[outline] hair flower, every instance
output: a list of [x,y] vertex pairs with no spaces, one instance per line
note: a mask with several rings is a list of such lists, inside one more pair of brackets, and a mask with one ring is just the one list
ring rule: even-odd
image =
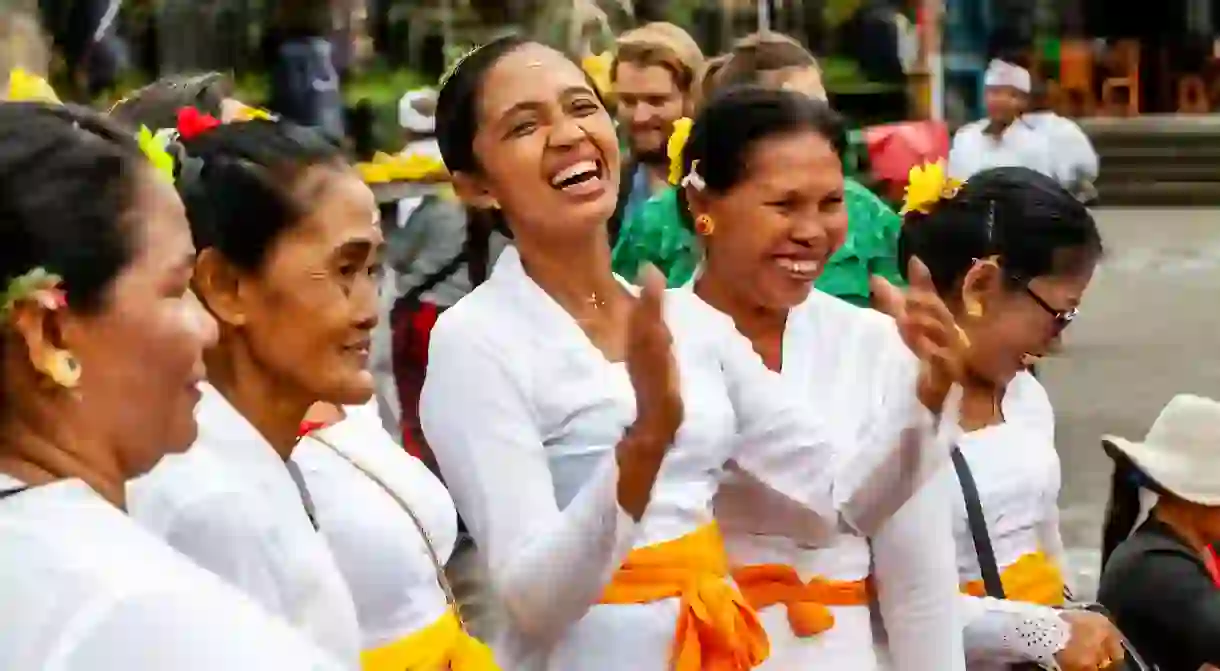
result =
[[599,54],[592,54],[584,57],[581,62],[581,67],[597,88],[601,95],[605,96],[613,93],[613,86],[611,82],[611,75],[613,56],[610,52],[606,51]]
[[0,316],[7,317],[18,303],[31,300],[37,302],[45,309],[53,311],[66,306],[66,296],[60,287],[62,278],[39,267],[11,280],[0,297]]
[[921,166],[913,166],[909,172],[903,205],[899,214],[904,215],[910,212],[929,213],[934,205],[942,200],[954,198],[963,183],[948,176],[944,160],[939,160],[934,163],[926,163]]
[[175,163],[173,158],[166,148],[168,137],[163,133],[154,134],[145,126],[141,126],[137,136],[138,146],[147,157],[158,172],[168,179],[171,184],[175,181],[174,169]]
[[184,139],[190,139],[202,133],[222,125],[221,121],[210,115],[201,112],[193,107],[184,107],[179,110],[177,120],[177,129],[180,137]]
[[670,161],[668,180],[670,184],[676,186],[680,185],[684,177],[683,152],[689,138],[693,124],[690,118],[683,117],[674,122],[672,132],[667,143],[667,155]]
[[264,109],[251,106],[243,103],[237,102],[232,113],[232,120],[244,122],[256,120],[274,121],[275,117],[268,111]]
[[21,68],[13,68],[9,73],[7,98],[9,101],[38,102],[53,104],[62,104],[52,87],[46,80]]

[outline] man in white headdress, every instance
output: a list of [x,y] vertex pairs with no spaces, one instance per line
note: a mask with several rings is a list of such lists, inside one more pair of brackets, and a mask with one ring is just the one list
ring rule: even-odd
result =
[[1029,111],[1021,119],[1043,135],[1054,149],[1052,157],[1056,164],[1055,172],[1061,184],[1083,202],[1090,202],[1096,198],[1095,186],[1099,173],[1099,157],[1088,136],[1076,122],[1058,114],[1052,109],[1046,85],[1035,82]]
[[983,170],[998,167],[1025,167],[1058,179],[1050,145],[1045,135],[1021,118],[1028,106],[1031,87],[1031,76],[1027,69],[999,59],[991,61],[985,76],[985,101],[988,117],[959,128],[953,139],[948,162],[951,176],[963,180]]

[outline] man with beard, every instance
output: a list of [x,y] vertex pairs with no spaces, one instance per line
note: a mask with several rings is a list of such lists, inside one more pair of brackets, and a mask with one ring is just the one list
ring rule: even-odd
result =
[[691,114],[694,106],[693,84],[704,66],[704,57],[698,45],[686,31],[670,23],[654,22],[624,33],[618,40],[612,74],[619,123],[625,139],[628,156],[620,183],[619,208],[611,222],[611,237],[615,239],[620,223],[655,193],[666,188],[670,160],[665,149],[675,121]]

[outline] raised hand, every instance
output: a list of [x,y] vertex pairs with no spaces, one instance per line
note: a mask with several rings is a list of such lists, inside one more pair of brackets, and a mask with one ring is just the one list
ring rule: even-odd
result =
[[642,292],[629,313],[626,359],[626,367],[636,395],[637,416],[627,435],[617,448],[619,468],[619,501],[625,511],[638,518],[646,507],[660,463],[683,420],[683,408],[677,364],[672,352],[672,338],[664,318],[665,279],[657,269],[650,265],[645,267],[641,276]]
[[894,318],[904,343],[920,360],[921,366],[917,391],[921,402],[932,411],[939,412],[952,385],[963,378],[965,354],[969,343],[964,333],[957,325],[953,315],[938,294],[928,268],[917,258],[911,258],[908,269],[909,287],[904,291],[895,287],[883,278],[875,276],[870,279],[874,307]]

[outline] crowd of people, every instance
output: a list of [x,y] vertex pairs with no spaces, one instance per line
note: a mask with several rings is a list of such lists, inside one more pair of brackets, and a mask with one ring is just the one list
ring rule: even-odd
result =
[[1055,178],[1019,164],[982,167],[960,182],[943,163],[914,169],[899,213],[844,173],[844,123],[826,101],[817,60],[794,39],[757,34],[712,60],[677,26],[653,23],[623,35],[606,91],[565,53],[508,35],[469,52],[440,83],[432,115],[408,104],[413,143],[442,157],[455,199],[413,199],[387,222],[370,189],[326,135],[233,100],[213,76],[171,79],[140,90],[105,114],[59,103],[45,86],[13,87],[0,108],[0,604],[0,669],[85,671],[322,669],[496,671],[992,670],[1005,668],[1194,670],[1219,661],[1220,595],[1208,543],[1219,536],[1220,483],[1207,461],[1220,404],[1193,396],[1175,399],[1144,442],[1107,439],[1117,466],[1100,608],[1074,602],[1066,581],[1057,502],[1061,478],[1051,401],[1030,370],[1074,320],[1105,248],[1091,212]]

